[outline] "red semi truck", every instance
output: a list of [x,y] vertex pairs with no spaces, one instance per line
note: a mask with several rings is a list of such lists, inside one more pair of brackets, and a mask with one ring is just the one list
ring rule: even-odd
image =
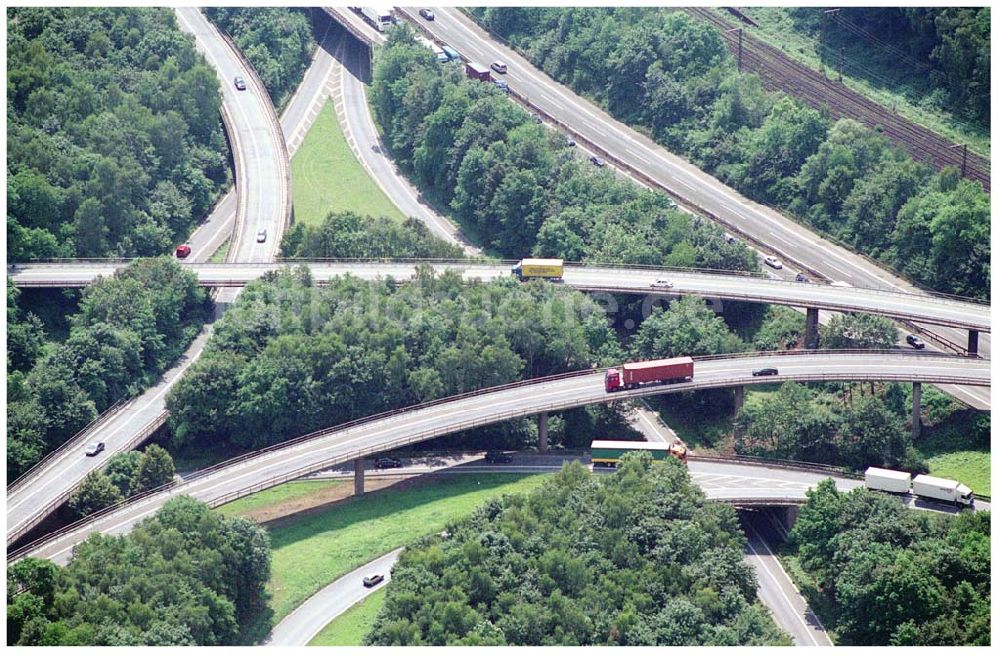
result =
[[675,383],[692,380],[694,371],[694,361],[689,357],[674,358],[623,364],[620,368],[611,368],[606,372],[605,385],[607,392],[614,392],[625,389],[634,389],[644,384],[657,383]]
[[468,62],[466,65],[465,70],[467,77],[471,79],[476,79],[485,82],[490,82],[492,79],[490,68],[476,62]]

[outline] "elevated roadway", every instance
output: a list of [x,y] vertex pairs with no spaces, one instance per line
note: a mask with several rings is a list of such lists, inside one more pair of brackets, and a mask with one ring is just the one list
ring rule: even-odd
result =
[[[694,381],[666,386],[654,386],[609,394],[604,391],[602,371],[586,372],[508,385],[384,414],[314,433],[203,471],[180,484],[147,495],[72,526],[18,553],[66,562],[74,546],[93,532],[116,534],[127,532],[135,523],[153,514],[166,500],[178,495],[190,495],[214,506],[343,463],[375,453],[496,422],[591,404],[630,398],[710,388],[740,386],[789,380],[804,381],[908,381],[989,386],[989,362],[961,357],[889,353],[823,353],[752,354],[697,360]],[[752,370],[765,365],[779,367],[778,376],[752,377]],[[738,489],[726,499],[736,504],[745,499]]]
[[[637,131],[616,120],[605,111],[544,74],[518,53],[500,43],[457,8],[435,8],[435,21],[427,21],[418,16],[416,8],[398,8],[397,12],[426,34],[457,49],[465,59],[486,63],[502,59],[507,65],[506,79],[514,96],[551,122],[572,134],[580,144],[601,155],[624,174],[645,185],[667,192],[685,206],[713,219],[767,251],[773,253],[818,277],[833,281],[844,281],[855,286],[921,294],[922,290],[871,260],[837,244],[769,207],[754,202]],[[990,355],[990,335],[974,342],[964,332],[946,327],[932,329],[922,323],[916,327],[921,333],[960,353],[970,345],[986,357]],[[970,395],[961,390],[945,388],[949,392],[968,402]]]
[[[567,285],[586,291],[645,294],[653,293],[684,294],[840,311],[859,311],[930,324],[988,332],[990,328],[990,305],[919,294],[786,281],[754,276],[645,268],[577,266],[567,266],[563,278]],[[358,262],[328,262],[290,263],[223,264],[197,263],[184,264],[198,276],[200,284],[208,287],[241,286],[283,266],[308,265],[316,281],[322,282],[339,275],[350,274],[367,279],[392,276],[398,280],[410,279],[415,271],[414,263]],[[18,263],[10,274],[18,287],[61,287],[86,286],[99,276],[109,276],[127,263],[104,262]],[[510,277],[510,265],[455,262],[429,263],[439,270],[459,270],[468,279],[490,279]],[[651,288],[652,282],[662,278],[668,278],[674,285],[670,290]]]

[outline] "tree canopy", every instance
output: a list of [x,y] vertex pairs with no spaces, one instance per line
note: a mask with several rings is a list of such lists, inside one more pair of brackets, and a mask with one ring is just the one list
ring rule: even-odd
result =
[[394,567],[385,602],[364,642],[369,645],[780,645],[788,642],[756,599],[757,584],[753,569],[743,559],[744,538],[733,508],[708,502],[678,461],[653,463],[648,455],[627,457],[614,475],[595,477],[577,462],[566,464],[558,475],[530,493],[488,501],[469,518],[449,525],[445,538],[435,535],[407,548]]
[[[718,31],[680,12],[653,8],[525,8],[491,7],[471,10],[482,24],[524,51],[535,65],[576,91],[599,101],[617,118],[651,132],[654,138],[755,200],[777,206],[891,266],[922,284],[947,293],[989,298],[989,198],[980,184],[957,180],[957,172],[947,168],[936,174],[907,156],[876,131],[846,118],[833,123],[826,115],[783,94],[767,92],[758,76],[739,73]],[[952,91],[989,99],[988,66],[988,9],[855,9],[844,11],[910,14],[911,28],[936,31],[934,51],[956,75],[947,79]],[[963,87],[959,81],[975,79],[973,87]],[[961,43],[954,29],[970,39]]]
[[457,271],[435,275],[430,269],[421,269],[415,281],[403,286],[390,279],[367,283],[352,277],[336,278],[323,287],[312,286],[307,270],[282,270],[268,279],[251,283],[218,323],[204,353],[166,397],[176,446],[223,443],[242,448],[257,448],[374,413],[512,381],[590,367],[595,362],[611,363],[621,358],[621,349],[600,307],[585,295],[557,285],[534,283],[521,285],[514,279],[466,283]]
[[745,245],[727,243],[721,230],[677,210],[664,194],[652,192],[581,161],[562,136],[536,124],[527,113],[510,102],[495,86],[466,79],[458,65],[439,65],[429,51],[414,40],[410,30],[396,28],[389,33],[387,44],[377,52],[372,89],[372,105],[395,161],[416,179],[428,196],[449,207],[478,234],[482,244],[507,257],[539,256],[608,263],[630,263],[743,270],[756,270],[757,263]]
[[219,192],[229,181],[228,151],[219,116],[220,100],[216,74],[195,51],[191,38],[181,33],[170,8],[18,7],[8,11],[7,198],[8,260],[17,261],[64,257],[151,256],[166,253],[206,215]]
[[310,62],[316,45],[307,9],[284,7],[208,7],[203,10],[207,17],[230,35],[262,80],[276,107],[282,107],[300,82]]
[[197,284],[195,276],[166,256],[156,259],[138,260],[108,279],[100,279],[84,291],[78,311],[70,319],[70,332],[67,340],[48,349],[27,372],[17,372],[8,385],[7,440],[8,476],[16,477],[47,453],[61,444],[119,399],[135,394],[172,364],[199,330],[208,313],[207,296]]
[[836,630],[843,643],[858,645],[990,645],[990,514],[965,512],[955,517],[909,510],[889,495],[860,488],[844,493],[838,492],[832,480],[826,480],[807,493],[807,502],[790,534],[804,567],[817,578],[836,604]]
[[72,645],[155,646],[232,645],[242,627],[266,602],[265,586],[270,576],[270,541],[267,533],[253,522],[240,517],[228,518],[185,496],[169,500],[154,517],[140,522],[130,533],[120,536],[95,534],[77,547],[65,568],[40,559],[26,558],[9,567],[7,577],[8,645]]

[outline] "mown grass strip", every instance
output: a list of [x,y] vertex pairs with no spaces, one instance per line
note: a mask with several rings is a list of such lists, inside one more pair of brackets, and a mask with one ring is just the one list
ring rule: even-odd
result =
[[382,588],[355,605],[332,621],[312,639],[308,645],[313,646],[361,646],[364,637],[373,625],[374,620],[384,601],[386,589]]

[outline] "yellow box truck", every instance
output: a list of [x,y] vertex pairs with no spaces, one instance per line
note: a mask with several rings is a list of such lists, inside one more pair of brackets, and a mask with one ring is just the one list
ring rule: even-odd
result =
[[537,279],[541,279],[559,282],[562,281],[564,265],[562,259],[522,259],[520,262],[512,267],[512,274],[522,281]]

